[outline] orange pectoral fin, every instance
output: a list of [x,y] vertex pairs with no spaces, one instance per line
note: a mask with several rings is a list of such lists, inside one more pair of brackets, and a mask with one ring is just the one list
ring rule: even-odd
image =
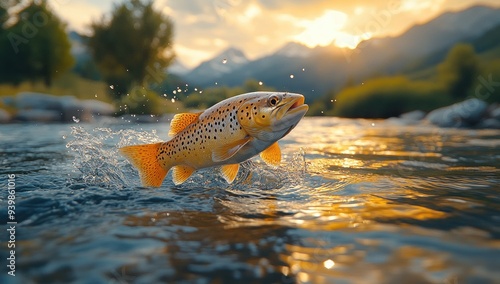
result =
[[248,137],[228,144],[226,144],[212,150],[212,158],[213,162],[221,162],[226,160],[230,158],[236,154],[240,149],[248,143],[251,139],[252,138]]
[[128,146],[118,149],[137,169],[139,173],[141,180],[143,186],[150,186],[157,187],[161,186],[162,182],[167,174],[168,170],[164,169],[158,162],[157,157],[158,150],[161,144],[162,143],[148,144],[142,145]]
[[172,175],[174,184],[177,185],[181,184],[187,180],[193,173],[195,169],[189,166],[185,165],[177,165],[172,168],[173,172]]
[[281,151],[278,142],[275,142],[269,147],[260,153],[260,156],[265,163],[274,166],[279,166],[281,162]]
[[227,182],[230,184],[234,181],[236,177],[239,170],[239,164],[229,164],[227,165],[223,165],[221,168],[222,175],[226,181]]
[[170,125],[169,136],[173,136],[185,129],[187,126],[197,121],[198,117],[202,114],[200,113],[179,113],[181,114],[176,114],[173,118]]

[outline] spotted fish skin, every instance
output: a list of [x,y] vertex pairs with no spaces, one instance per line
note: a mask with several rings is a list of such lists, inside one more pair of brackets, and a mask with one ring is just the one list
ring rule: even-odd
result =
[[308,107],[304,102],[304,98],[301,94],[274,92],[255,92],[236,96],[220,102],[200,113],[176,114],[172,120],[169,134],[173,136],[171,140],[161,143],[123,147],[119,151],[138,169],[143,186],[160,186],[169,170],[173,170],[172,176],[175,184],[182,184],[196,170],[209,167],[220,166],[222,174],[228,183],[233,182],[238,172],[239,164],[260,153],[263,160],[267,163],[274,165],[279,165],[281,158],[280,150],[277,141],[290,132],[297,124],[307,111]]

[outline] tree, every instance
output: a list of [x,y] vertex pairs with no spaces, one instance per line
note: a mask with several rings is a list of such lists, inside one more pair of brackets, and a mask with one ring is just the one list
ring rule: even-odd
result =
[[474,51],[472,46],[464,44],[457,44],[448,54],[444,62],[438,66],[438,77],[440,81],[444,86],[450,95],[452,97],[456,99],[462,99],[466,97],[474,83],[479,72],[479,60]]
[[17,13],[9,14],[9,8],[14,6],[16,1],[5,1],[0,10],[1,25],[0,40],[0,81],[17,84],[25,80],[35,81],[42,79],[47,86],[51,85],[52,81],[56,76],[65,72],[70,69],[74,62],[73,58],[70,53],[71,46],[65,31],[65,24],[52,12],[50,8],[44,0],[30,0]]
[[173,60],[172,41],[173,25],[169,19],[160,12],[153,10],[153,1],[130,0],[115,7],[110,19],[105,17],[91,25],[92,33],[88,44],[94,59],[105,81],[112,87],[110,91],[118,99],[127,93],[134,84],[144,84],[153,81],[157,83],[161,82],[165,73],[164,70]]

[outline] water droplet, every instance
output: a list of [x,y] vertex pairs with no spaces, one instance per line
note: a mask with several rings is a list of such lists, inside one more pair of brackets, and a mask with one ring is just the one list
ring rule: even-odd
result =
[[329,259],[325,261],[324,260],[323,264],[325,268],[330,269],[334,267],[335,266],[335,262],[333,260]]
[[64,135],[61,137],[64,139],[66,139],[66,136]]
[[152,114],[149,116],[154,117],[154,115]]
[[375,123],[371,123],[372,126],[375,126]]
[[321,114],[325,113],[323,112],[325,111],[321,111]]
[[305,70],[305,68],[302,68],[303,73]]
[[114,89],[114,85],[110,85],[110,87],[109,85],[110,89]]
[[176,94],[178,92],[175,90],[174,89],[173,94]]
[[261,81],[259,81],[259,85],[261,85],[262,87],[263,83],[262,81]]
[[99,95],[95,94],[95,98],[99,97],[97,96]]
[[166,97],[167,97],[167,94],[164,93],[163,96]]
[[222,62],[224,64],[228,63],[227,62],[227,59],[223,59]]
[[333,104],[334,100],[333,99],[329,101],[331,101]]
[[217,81],[216,83],[215,81],[215,85],[218,85]]
[[201,94],[204,92],[201,90],[198,92]]
[[79,123],[80,121],[80,119],[79,119],[74,116],[72,118],[75,123]]
[[194,88],[194,91],[198,91],[197,88]]
[[290,78],[293,79],[294,77],[293,73],[292,75],[291,73]]
[[173,97],[171,100],[172,103],[175,103],[175,99]]

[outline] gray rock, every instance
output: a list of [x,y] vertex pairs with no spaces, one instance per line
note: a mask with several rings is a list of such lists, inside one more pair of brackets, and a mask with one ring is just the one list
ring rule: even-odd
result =
[[91,114],[79,100],[72,96],[65,96],[60,98],[61,109],[60,107],[61,115],[61,121],[66,122],[72,122],[76,119],[83,122],[87,122],[91,120]]
[[114,112],[114,107],[110,104],[94,100],[89,100],[81,101],[72,96],[56,96],[48,94],[29,92],[22,92],[13,97],[3,99],[3,102],[7,105],[14,107],[18,109],[18,114],[15,119],[22,121],[59,122],[72,122],[77,120],[84,122],[92,121],[93,115],[112,115]]
[[486,102],[485,102],[476,98],[465,100],[465,101],[431,111],[425,118],[433,124],[442,127],[462,127],[473,126],[480,122],[485,115],[488,106]]
[[61,113],[57,111],[53,110],[33,109],[23,109],[18,111],[16,115],[14,116],[14,120],[18,121],[27,122],[57,122],[61,121]]
[[61,110],[61,102],[59,97],[52,95],[40,93],[30,92],[23,92],[17,94],[14,98],[12,102],[13,106],[19,109],[29,109],[50,110]]
[[417,121],[424,119],[424,118],[426,115],[427,114],[423,111],[419,110],[415,110],[415,111],[408,112],[400,115],[399,118],[406,120]]
[[496,106],[490,111],[490,115],[489,115],[490,117],[495,119],[500,120],[500,106],[496,105],[498,106]]
[[0,109],[0,123],[6,123],[10,121],[11,119],[11,118],[10,114],[6,111],[2,109]]
[[492,118],[488,118],[483,120],[476,126],[479,128],[500,129],[500,120],[498,119]]
[[96,100],[90,99],[92,100],[84,100],[83,99],[82,104],[92,115],[105,116],[110,116],[114,114],[115,113],[115,109],[113,105],[108,103]]

